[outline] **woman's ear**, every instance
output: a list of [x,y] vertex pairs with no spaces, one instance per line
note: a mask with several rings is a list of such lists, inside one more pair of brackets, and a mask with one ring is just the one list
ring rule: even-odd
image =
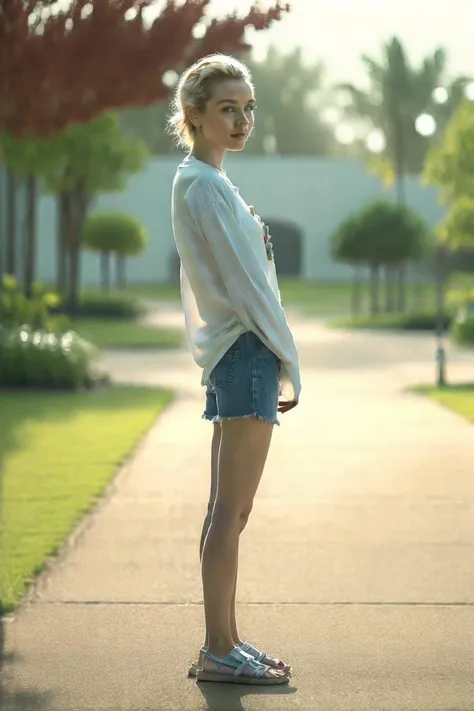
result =
[[194,127],[198,128],[201,124],[201,114],[199,110],[196,108],[191,106],[186,108],[187,117]]

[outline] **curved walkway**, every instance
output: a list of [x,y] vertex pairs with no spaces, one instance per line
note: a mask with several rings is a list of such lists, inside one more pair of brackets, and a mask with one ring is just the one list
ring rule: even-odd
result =
[[[291,316],[303,366],[303,396],[298,408],[282,418],[282,428],[276,428],[272,450],[250,523],[242,542],[238,602],[243,635],[255,644],[291,660],[296,670],[290,687],[274,691],[198,685],[186,678],[187,665],[201,641],[202,610],[197,545],[208,493],[210,426],[200,420],[203,400],[198,371],[186,352],[109,354],[104,358],[117,380],[178,386],[179,397],[155,426],[117,478],[112,495],[91,515],[68,549],[39,581],[30,600],[7,627],[7,651],[13,655],[4,679],[7,692],[30,695],[28,705],[7,708],[56,711],[289,711],[474,710],[474,428],[461,418],[406,389],[409,384],[434,380],[434,346],[428,335],[327,331],[320,323]],[[452,351],[448,370],[452,380],[473,379],[472,354]],[[167,311],[154,322],[180,323],[180,314]]]

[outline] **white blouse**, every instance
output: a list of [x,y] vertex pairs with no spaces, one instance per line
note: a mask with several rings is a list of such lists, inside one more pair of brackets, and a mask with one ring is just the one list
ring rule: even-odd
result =
[[267,258],[261,221],[251,211],[223,170],[218,169],[189,155],[178,168],[173,183],[171,211],[174,236],[181,263],[180,276],[182,300],[188,341],[196,364],[203,369],[201,385],[206,385],[211,372],[229,348],[242,333],[252,330],[282,362],[281,394],[291,400],[298,399],[301,391],[298,353],[281,303],[274,261]]

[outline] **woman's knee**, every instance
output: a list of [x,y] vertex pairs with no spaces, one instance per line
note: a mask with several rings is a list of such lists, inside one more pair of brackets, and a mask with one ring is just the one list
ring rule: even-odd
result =
[[212,526],[220,528],[236,528],[239,532],[243,530],[247,524],[252,509],[252,505],[244,505],[238,506],[216,501],[213,507],[212,520]]

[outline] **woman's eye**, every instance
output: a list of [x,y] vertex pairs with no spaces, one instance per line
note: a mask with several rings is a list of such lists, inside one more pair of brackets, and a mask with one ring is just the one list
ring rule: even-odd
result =
[[[246,111],[250,111],[253,112],[257,108],[256,105],[250,104],[245,109]],[[232,112],[236,109],[234,107],[230,106],[223,108],[223,112]]]

